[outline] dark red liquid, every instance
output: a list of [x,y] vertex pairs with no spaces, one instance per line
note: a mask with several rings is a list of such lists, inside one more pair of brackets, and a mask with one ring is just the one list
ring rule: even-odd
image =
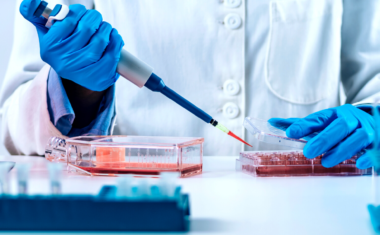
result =
[[261,166],[243,165],[243,170],[245,170],[254,173],[258,176],[293,176],[297,175],[301,176],[314,175],[344,175],[348,174],[351,175],[355,175],[370,174],[370,169],[364,170],[360,170],[353,164],[341,164],[330,168],[326,168],[321,165],[294,165],[288,166],[284,165],[280,166],[279,165],[275,166],[273,165],[265,166]]
[[93,167],[85,167],[76,165],[72,165],[81,169],[91,173],[95,175],[108,175],[127,174],[150,175],[158,175],[162,172],[179,172],[181,175],[181,177],[186,177],[202,173],[202,164],[183,164],[181,169],[176,164],[172,163],[155,163],[152,168],[152,163],[144,163],[139,163],[131,162],[133,163],[121,162],[116,163],[100,163]]
[[310,175],[314,176],[323,175],[360,175],[371,174],[371,168],[363,170],[356,168],[356,163],[357,155],[348,160],[346,160],[340,164],[330,168],[325,168],[321,163],[322,159],[322,155],[312,159],[307,159],[302,152],[298,151],[283,152],[279,151],[267,152],[263,151],[263,152],[257,151],[259,152],[249,152],[241,154],[247,163],[242,163],[242,170],[252,173],[257,176],[269,177],[272,176],[306,176]]

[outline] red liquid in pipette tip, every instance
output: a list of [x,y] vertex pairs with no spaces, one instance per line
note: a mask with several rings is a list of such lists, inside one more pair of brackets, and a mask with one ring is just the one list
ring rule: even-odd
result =
[[239,137],[232,132],[230,130],[227,134],[242,142],[247,145],[251,147],[252,147],[252,146]]

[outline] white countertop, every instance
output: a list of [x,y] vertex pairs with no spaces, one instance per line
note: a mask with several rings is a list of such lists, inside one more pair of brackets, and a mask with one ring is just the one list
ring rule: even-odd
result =
[[[348,177],[299,177],[277,178],[258,178],[235,171],[235,157],[204,157],[204,174],[178,180],[185,192],[190,194],[191,218],[191,228],[189,234],[252,234],[256,235],[265,234],[279,234],[304,235],[353,234],[357,235],[374,234],[367,209],[367,205],[372,202],[372,176]],[[65,174],[62,184],[62,193],[87,193],[96,194],[104,184],[115,184],[117,177],[92,177],[79,175]],[[48,173],[46,167],[46,159],[38,157],[12,156],[14,157],[0,157],[0,160],[5,160],[34,162],[30,177],[29,190],[32,194],[37,193],[47,193],[49,189]],[[16,190],[16,182],[12,180],[12,189]],[[26,234],[22,232],[10,234]],[[34,234],[48,234],[38,232]],[[83,233],[69,233],[73,234],[85,234]],[[14,169],[11,174],[15,175]]]

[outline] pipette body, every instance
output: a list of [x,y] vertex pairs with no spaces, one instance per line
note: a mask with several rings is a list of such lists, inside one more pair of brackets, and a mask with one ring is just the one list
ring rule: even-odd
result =
[[[234,134],[215,120],[208,114],[165,85],[162,79],[153,73],[153,69],[148,65],[131,54],[127,50],[122,49],[119,62],[117,68],[117,72],[122,76],[137,86],[141,88],[144,86],[153,91],[161,93],[205,122],[211,124],[236,139],[252,147],[252,146]],[[64,5],[57,4],[54,9],[50,9],[46,1],[41,1],[33,16],[40,17],[41,15],[47,19],[46,27],[49,28],[58,20],[63,20],[69,12],[69,8]]]

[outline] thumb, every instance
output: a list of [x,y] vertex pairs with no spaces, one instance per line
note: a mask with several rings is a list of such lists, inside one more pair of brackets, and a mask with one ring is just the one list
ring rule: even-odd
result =
[[299,120],[299,118],[290,118],[286,119],[280,118],[272,118],[267,121],[273,126],[284,131],[286,131],[288,127],[294,123],[295,122]]
[[41,33],[45,34],[48,30],[45,26],[45,25],[47,21],[43,16],[37,17],[34,16],[34,14],[41,2],[41,0],[23,0],[20,6],[20,12],[23,17],[30,22],[36,27],[39,34]]

